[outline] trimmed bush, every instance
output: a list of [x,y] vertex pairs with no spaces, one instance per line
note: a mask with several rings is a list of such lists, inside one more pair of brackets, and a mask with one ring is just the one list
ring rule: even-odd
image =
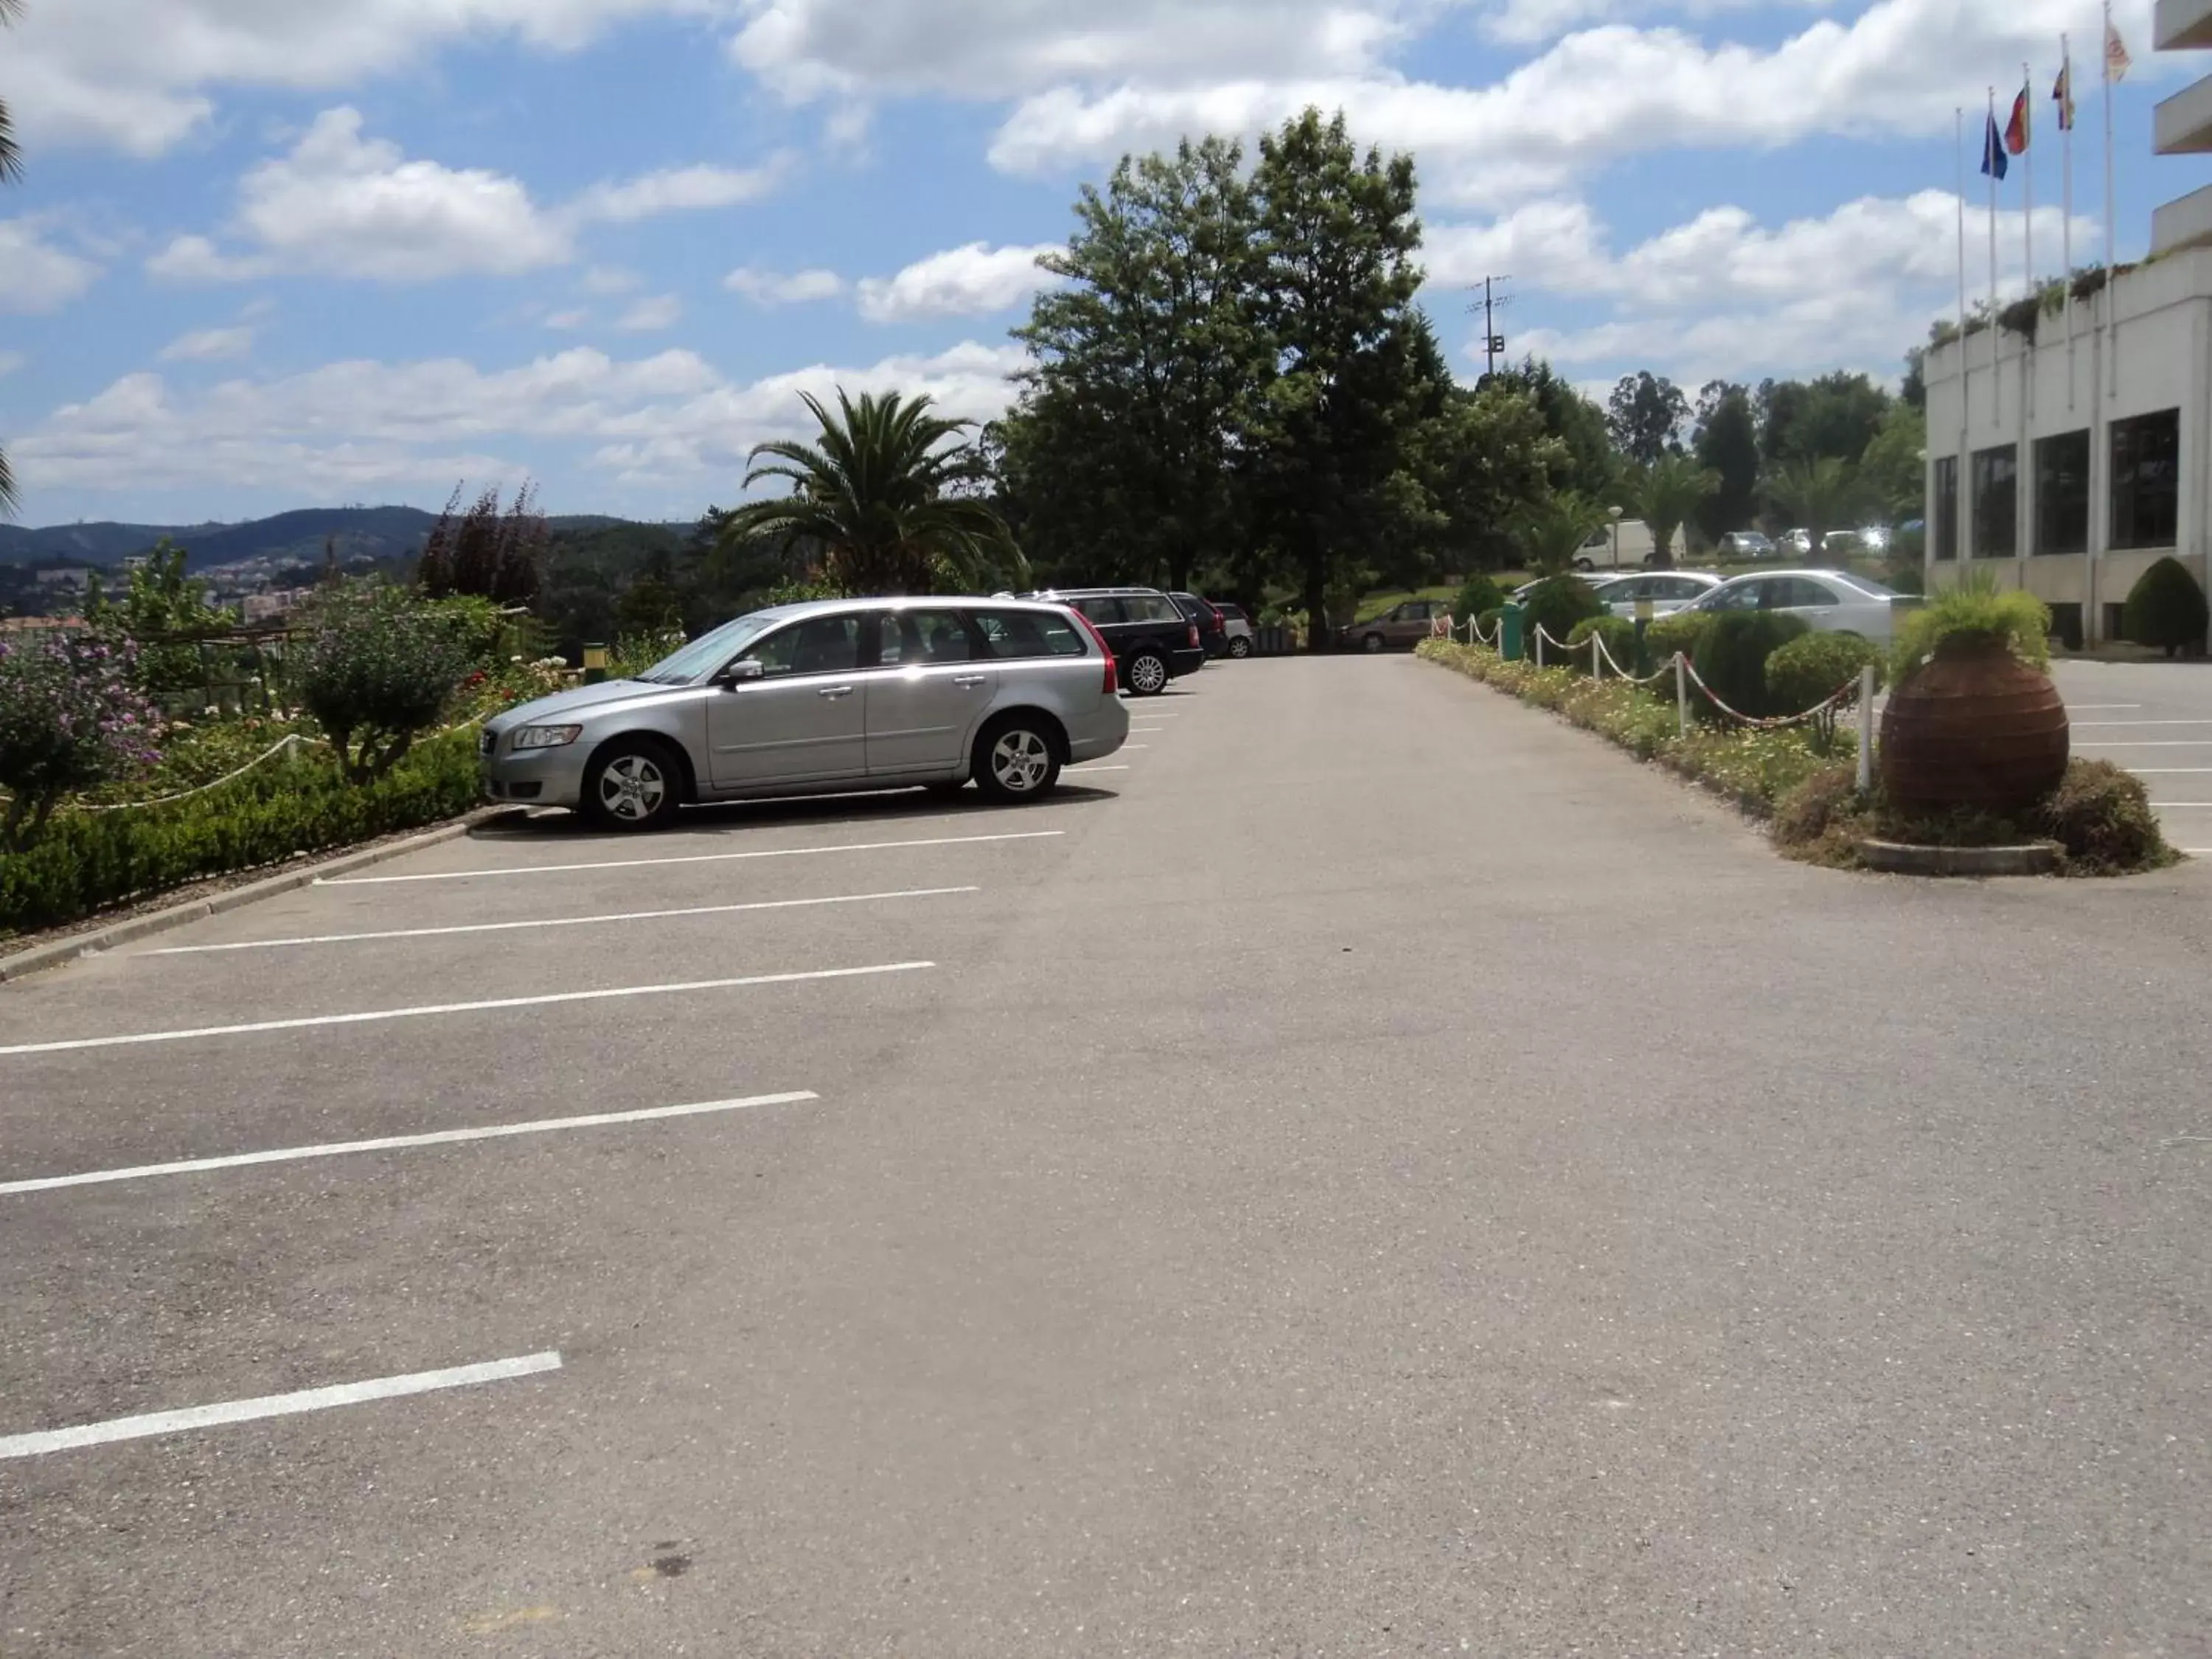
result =
[[1498,638],[1503,614],[1502,607],[1494,606],[1477,614],[1477,626],[1482,635],[1493,640]]
[[1695,659],[1698,648],[1719,612],[1686,611],[1656,619],[1647,625],[1646,642],[1655,662],[1667,660],[1678,652]]
[[1856,764],[1836,763],[1812,775],[1787,792],[1776,805],[1772,827],[1773,838],[1778,845],[1792,848],[1808,848],[1821,841],[1833,829],[1843,827],[1864,804],[1856,787]]
[[[1768,658],[1783,646],[1809,631],[1803,618],[1781,611],[1742,611],[1717,613],[1692,658],[1698,673],[1712,692],[1740,714],[1751,717],[1800,712],[1773,707],[1767,688],[1765,667]],[[1719,714],[1692,690],[1692,707],[1701,707],[1709,718]]]
[[2124,604],[2124,629],[2128,640],[2136,644],[2163,648],[2169,659],[2180,651],[2199,652],[2204,648],[2212,616],[2204,591],[2189,570],[2172,556],[2158,559],[2136,582]]
[[326,732],[351,781],[363,784],[383,775],[404,756],[418,735],[436,725],[470,666],[456,624],[407,591],[374,582],[361,582],[332,590],[317,602],[314,634],[303,654],[297,681],[301,702]]
[[1812,708],[1856,678],[1866,665],[1875,665],[1879,686],[1884,653],[1861,635],[1848,633],[1812,632],[1784,643],[1768,657],[1765,672],[1769,702],[1781,713],[1796,713]]
[[2070,865],[2087,873],[2140,871],[2171,862],[2175,856],[2165,841],[2142,780],[2109,762],[2075,759],[2057,788],[2036,810],[2035,828],[2064,845]]
[[1462,622],[1468,617],[1479,617],[1502,606],[1506,596],[1498,584],[1487,575],[1478,574],[1469,576],[1460,588],[1452,603],[1451,614],[1455,619]]
[[1577,624],[1568,637],[1569,644],[1581,653],[1572,660],[1586,672],[1591,661],[1589,641],[1595,635],[1602,635],[1612,660],[1625,671],[1633,672],[1636,641],[1634,623],[1626,619],[1608,615],[1587,618]]
[[64,924],[117,904],[212,876],[283,862],[297,854],[348,845],[455,817],[475,805],[478,786],[474,731],[447,733],[422,744],[381,779],[368,786],[352,785],[332,759],[319,751],[293,764],[270,764],[206,794],[165,805],[104,813],[66,811],[52,820],[42,839],[23,854],[0,857],[0,934]]
[[1536,629],[1541,625],[1553,640],[1568,640],[1575,626],[1585,619],[1607,614],[1591,586],[1577,576],[1564,574],[1539,582],[1524,600],[1525,621],[1528,650],[1534,654]]

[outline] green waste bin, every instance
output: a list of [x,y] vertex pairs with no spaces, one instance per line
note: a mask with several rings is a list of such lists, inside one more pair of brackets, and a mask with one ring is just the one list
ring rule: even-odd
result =
[[1524,608],[1521,604],[1509,601],[1502,606],[1500,616],[1500,653],[1504,660],[1519,660],[1523,653],[1523,637]]

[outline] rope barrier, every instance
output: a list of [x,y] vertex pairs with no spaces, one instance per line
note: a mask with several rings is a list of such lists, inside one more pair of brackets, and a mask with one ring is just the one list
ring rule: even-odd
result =
[[296,746],[323,744],[325,741],[294,733],[287,736],[259,757],[206,784],[165,796],[107,805],[80,805],[79,810],[92,812],[109,812],[163,805],[185,799],[217,788],[248,773],[279,754]]
[[1745,726],[1760,730],[1779,729],[1808,723],[1855,698],[1860,690],[1860,678],[1856,676],[1819,704],[1797,714],[1776,717],[1755,717],[1746,715],[1730,707],[1700,678],[1690,659],[1677,653],[1690,682],[1722,713]]
[[1617,678],[1632,685],[1646,686],[1654,684],[1662,678],[1670,676],[1674,671],[1671,656],[1662,666],[1650,675],[1640,678],[1633,676],[1620,665],[1604,641],[1604,635],[1601,633],[1593,635],[1598,650],[1611,666]]

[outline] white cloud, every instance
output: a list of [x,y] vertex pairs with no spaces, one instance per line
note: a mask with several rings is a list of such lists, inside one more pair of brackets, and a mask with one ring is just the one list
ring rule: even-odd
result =
[[52,0],[29,7],[9,36],[10,110],[27,133],[43,143],[93,142],[139,155],[157,155],[187,137],[213,114],[212,91],[232,85],[314,89],[340,87],[419,62],[432,47],[461,40],[510,37],[544,51],[572,51],[628,18],[709,10],[703,0]]
[[[1431,233],[1432,284],[1461,287],[1489,271],[1512,270],[1518,329],[1508,329],[1510,356],[1533,353],[1562,364],[1634,363],[1701,380],[1871,363],[1887,375],[1935,319],[1956,305],[1958,198],[1931,190],[1901,198],[1864,198],[1770,229],[1738,206],[1716,206],[1615,256],[1596,217],[1583,203],[1530,203],[1488,227],[1443,227]],[[2023,216],[2001,211],[1997,222],[2002,284],[2014,292],[2024,288]],[[1605,321],[1562,328],[1542,322],[1547,301],[1607,300],[1615,314]],[[1988,210],[1969,204],[1966,219],[1970,278],[1976,295],[1985,293]],[[2033,222],[2041,269],[2057,270],[2063,222],[2057,209],[2039,209]],[[2094,246],[2095,222],[2077,216],[2072,230],[2077,248]]]
[[757,201],[773,191],[790,170],[791,157],[781,155],[759,168],[735,169],[702,165],[654,172],[623,183],[602,183],[585,191],[572,206],[571,212],[579,219],[626,223],[668,212],[716,209]]
[[[1663,149],[1774,149],[1816,135],[1948,137],[1960,92],[1983,83],[1990,65],[2050,58],[2058,32],[2080,22],[2075,0],[1881,0],[1846,23],[1822,18],[1771,47],[1703,40],[1674,28],[1642,29],[1614,23],[1572,33],[1489,86],[1461,87],[1408,81],[1388,71],[1334,70],[1290,77],[1258,73],[1117,80],[1076,76],[1026,97],[1002,125],[990,151],[994,164],[1011,172],[1052,172],[1164,144],[1193,131],[1250,133],[1278,124],[1309,105],[1345,109],[1359,139],[1415,154],[1434,194],[1461,202],[1499,204],[1557,189],[1565,181],[1624,155]],[[2123,27],[2147,20],[2148,0],[2122,0]]]
[[680,298],[673,293],[641,298],[626,310],[615,324],[617,330],[629,332],[654,331],[672,327],[682,319],[684,309]]
[[846,283],[837,273],[823,269],[808,269],[786,274],[749,267],[738,267],[724,278],[724,287],[765,307],[805,303],[837,297],[845,291]]
[[33,216],[0,221],[0,311],[36,314],[55,311],[82,295],[102,273],[99,264],[55,246],[46,238],[52,222],[48,216]]
[[255,338],[255,329],[244,325],[222,328],[211,328],[189,331],[169,343],[158,355],[161,362],[205,362],[234,358],[250,355]]
[[1008,377],[1027,360],[1018,349],[967,343],[930,357],[897,356],[854,369],[817,365],[744,385],[726,380],[694,353],[676,349],[629,362],[575,347],[511,369],[488,371],[453,358],[399,364],[346,361],[276,380],[233,380],[201,391],[182,392],[153,372],[126,375],[92,398],[62,408],[11,446],[10,457],[26,489],[155,491],[218,486],[298,497],[412,484],[442,491],[455,476],[559,477],[570,447],[584,444],[594,467],[626,483],[727,479],[739,472],[753,443],[811,430],[798,394],[895,391],[933,395],[948,416],[984,420],[1002,411],[1012,394]]
[[580,327],[589,319],[590,313],[586,308],[577,307],[556,311],[548,313],[544,319],[544,325],[547,329],[560,331],[570,331]]
[[28,361],[27,355],[21,350],[0,350],[0,379],[4,379],[16,373],[25,367]]
[[153,274],[181,280],[236,280],[288,271],[311,271],[392,281],[427,281],[465,272],[514,274],[572,258],[568,231],[539,210],[517,179],[482,169],[454,170],[434,161],[407,160],[393,143],[363,138],[362,115],[349,106],[322,112],[288,155],[258,163],[244,176],[232,229],[252,250],[228,254],[204,236],[180,236],[148,264]]
[[994,247],[979,241],[927,257],[908,266],[889,278],[863,278],[857,286],[859,310],[869,321],[881,323],[992,313],[1010,309],[1057,280],[1036,264],[1041,255],[1062,251],[1060,245]]

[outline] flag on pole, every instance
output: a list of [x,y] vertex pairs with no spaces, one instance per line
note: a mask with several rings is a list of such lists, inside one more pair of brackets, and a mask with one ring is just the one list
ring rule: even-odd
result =
[[2003,135],[2005,149],[2013,155],[2022,155],[2028,149],[2031,135],[2031,97],[2028,85],[2025,83],[2014,100]]
[[2132,60],[2115,25],[2112,22],[2108,14],[2106,19],[2105,60],[2106,79],[2116,82],[2123,79],[2132,64]]
[[2075,110],[2070,87],[2070,57],[2063,62],[2054,85],[2051,96],[2057,106],[2057,126],[2059,131],[2070,132],[2075,127]]
[[2009,165],[2005,143],[1992,112],[1987,118],[1984,155],[1979,171],[1994,180],[2002,180],[2007,175]]

